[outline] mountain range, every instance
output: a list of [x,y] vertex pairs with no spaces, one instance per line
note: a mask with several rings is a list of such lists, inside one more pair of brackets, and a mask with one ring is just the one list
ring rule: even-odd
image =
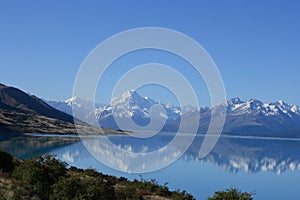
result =
[[[209,109],[200,109],[200,119],[198,131],[200,133],[206,133],[213,112],[215,120],[225,114],[218,111],[226,111],[226,115],[225,122],[223,129],[223,133],[232,135],[255,136],[287,137],[300,137],[300,107],[295,105],[288,104],[280,100],[274,103],[266,103],[253,99],[247,101],[243,101],[238,98],[229,99],[226,104],[222,104]],[[185,119],[192,122],[197,112],[189,112],[182,116]],[[185,132],[189,132],[195,124],[191,123],[186,125],[183,129]],[[169,130],[175,127],[181,122],[177,120],[166,129]]]
[[[200,115],[198,133],[205,134],[212,117],[217,118],[225,114],[219,111],[221,110],[226,112],[226,118],[223,130],[223,134],[238,135],[284,137],[300,137],[300,106],[288,104],[281,100],[273,103],[267,103],[254,99],[243,101],[238,98],[234,98],[229,100],[225,103],[211,108],[205,107],[198,109],[190,105],[181,107],[167,103],[156,101],[148,97],[143,97],[133,90],[126,91],[119,97],[113,98],[109,104],[95,104],[77,97],[73,97],[63,102],[50,101],[42,100],[36,96],[30,95],[16,88],[0,84],[0,132],[24,132],[47,133],[76,133],[74,122],[72,115],[72,106],[80,110],[79,115],[80,123],[85,126],[91,122],[92,117],[97,119],[99,123],[101,127],[114,130],[124,129],[124,127],[119,127],[119,123],[128,124],[132,120],[146,131],[151,131],[151,116],[153,121],[158,123],[165,122],[160,132],[177,132],[181,119],[185,119],[188,123],[184,124],[182,128],[183,132],[189,132],[194,129],[197,123],[196,116]],[[88,125],[92,130],[96,123]],[[135,131],[131,129],[126,129],[124,130]]]
[[148,97],[141,97],[135,90],[128,90],[119,97],[112,99],[110,103],[106,105],[102,104],[95,104],[95,109],[91,109],[92,102],[85,101],[77,97],[73,97],[63,102],[46,101],[49,104],[57,109],[72,115],[72,105],[81,111],[81,120],[89,123],[91,117],[96,117],[102,127],[118,130],[120,128],[116,122],[115,119],[125,123],[131,118],[137,125],[144,127],[147,131],[147,126],[151,121],[150,117],[151,109],[154,105],[159,105],[161,109],[157,110],[154,115],[154,119],[163,120],[166,122],[161,131],[166,132],[177,132],[181,119],[184,118],[191,123],[185,124],[183,128],[184,132],[190,132],[196,124],[195,116],[200,114],[198,133],[206,133],[213,112],[215,118],[225,114],[218,111],[221,110],[226,110],[226,121],[223,129],[223,133],[233,135],[269,136],[291,137],[300,136],[300,107],[296,105],[290,105],[281,100],[273,103],[265,103],[255,99],[251,99],[247,101],[243,101],[237,97],[229,100],[225,103],[211,108],[207,107],[202,107],[198,109],[190,105],[181,107],[156,101]]

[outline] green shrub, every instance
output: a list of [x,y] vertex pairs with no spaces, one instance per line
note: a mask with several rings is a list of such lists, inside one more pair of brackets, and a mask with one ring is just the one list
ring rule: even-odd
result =
[[52,186],[52,192],[50,196],[50,199],[53,200],[59,199],[63,200],[80,199],[80,194],[81,186],[79,182],[80,182],[78,177],[74,177],[70,176],[72,177],[63,177],[56,183]]
[[54,200],[58,199],[65,200],[73,200],[71,199],[79,200],[83,199],[96,200],[111,200],[115,199],[114,189],[110,183],[97,177],[85,176],[79,176],[75,175],[75,176],[66,177],[62,177],[59,181],[52,186],[52,192],[50,196],[50,200]]
[[28,160],[25,160],[18,165],[14,170],[13,177],[23,182],[32,186],[34,192],[39,195],[40,199],[48,199],[50,194],[51,188],[52,185],[59,180],[59,178],[66,175],[66,164],[56,159],[50,155],[43,156],[38,156]]
[[134,200],[138,200],[142,198],[142,195],[144,195],[144,193],[140,191],[138,192],[136,187],[135,187],[132,185],[125,185],[127,186],[121,185],[117,185],[119,186],[115,188],[115,193],[116,199],[121,200],[128,200],[126,199]]
[[231,188],[224,191],[218,191],[214,193],[213,197],[209,197],[208,200],[253,200],[252,195],[254,195],[254,193],[252,193],[242,192],[235,188]]
[[35,194],[32,190],[31,186],[27,184],[14,181],[14,183],[12,187],[13,194],[11,199],[18,200],[38,200],[40,199],[37,194]]

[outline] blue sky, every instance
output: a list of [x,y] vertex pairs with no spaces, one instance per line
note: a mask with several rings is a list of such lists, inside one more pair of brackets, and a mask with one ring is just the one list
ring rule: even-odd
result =
[[[71,96],[75,77],[78,70],[83,60],[94,47],[107,38],[119,32],[134,28],[152,26],[162,27],[177,30],[191,37],[201,44],[211,56],[217,65],[223,78],[228,98],[237,96],[245,100],[255,98],[270,102],[282,99],[290,103],[300,105],[300,94],[298,88],[300,84],[300,22],[300,3],[296,1],[200,1],[67,1],[8,1],[1,1],[0,12],[0,82],[17,87],[43,98],[51,100],[63,100]],[[203,83],[194,79],[192,71],[186,70],[188,66],[174,58],[168,60],[169,55],[158,56],[158,52],[141,52],[123,62],[119,61],[111,70],[111,75],[118,77],[133,65],[148,62],[160,62],[172,65],[178,65],[177,69],[185,71],[187,78],[191,80],[197,89],[201,104],[209,104],[209,99]],[[157,93],[157,88],[151,87],[139,90],[144,95],[151,96],[155,99],[165,101],[175,101],[168,95],[161,95]],[[114,83],[114,79],[107,78],[103,86],[107,93],[97,94],[97,101],[105,102],[109,100],[109,93]]]

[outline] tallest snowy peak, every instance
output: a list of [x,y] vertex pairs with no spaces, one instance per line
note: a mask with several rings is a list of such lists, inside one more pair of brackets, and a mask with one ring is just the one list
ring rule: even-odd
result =
[[121,95],[121,99],[122,99],[130,97],[139,96],[135,90],[129,90],[125,92]]
[[146,100],[147,102],[150,100],[147,100],[139,95],[135,90],[129,90],[125,92],[119,97],[113,98],[110,104],[112,105],[121,104],[136,104],[145,103]]

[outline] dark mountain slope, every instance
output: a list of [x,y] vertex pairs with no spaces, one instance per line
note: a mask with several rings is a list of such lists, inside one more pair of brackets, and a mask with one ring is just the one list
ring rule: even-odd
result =
[[36,96],[31,96],[18,89],[13,87],[9,87],[2,84],[0,84],[0,108],[4,108],[11,111],[16,111],[24,113],[34,113],[45,116],[46,117],[53,118],[67,122],[73,123],[73,117],[50,106]]
[[[77,133],[77,131],[74,124],[73,117],[69,115],[50,106],[46,103],[37,97],[29,95],[22,91],[16,88],[0,84],[0,133],[68,133]],[[78,122],[85,127],[88,133],[100,133],[99,128],[90,126],[82,122]],[[118,131],[113,131],[106,129],[105,132],[114,133]]]

